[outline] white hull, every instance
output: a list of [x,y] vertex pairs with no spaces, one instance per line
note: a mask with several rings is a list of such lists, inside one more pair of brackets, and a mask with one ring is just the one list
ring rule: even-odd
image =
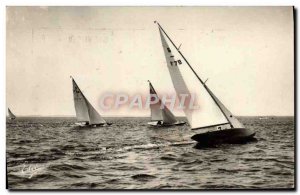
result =
[[177,126],[183,125],[187,122],[182,121],[178,121],[174,123],[170,124],[163,123],[159,123],[159,121],[150,121],[152,122],[148,122],[148,125],[155,127],[162,127]]
[[89,128],[104,127],[112,125],[111,124],[111,123],[96,124],[92,124],[78,123],[74,123],[80,128]]

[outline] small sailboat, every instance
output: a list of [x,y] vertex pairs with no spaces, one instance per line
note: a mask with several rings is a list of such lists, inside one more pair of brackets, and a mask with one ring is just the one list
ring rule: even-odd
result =
[[89,127],[106,126],[111,125],[111,123],[107,123],[100,115],[87,99],[82,92],[78,86],[73,78],[71,77],[72,78],[73,90],[74,103],[76,112],[76,115],[78,123],[75,123],[81,127]]
[[177,95],[184,94],[190,95],[193,93],[197,98],[199,109],[190,109],[188,108],[184,109],[185,114],[190,125],[195,134],[190,138],[204,145],[211,145],[223,143],[240,143],[252,139],[255,134],[252,130],[246,129],[242,123],[235,117],[232,114],[211,91],[206,84],[197,74],[178,48],[173,42],[158,22],[154,22],[158,24],[159,31],[168,69]]
[[266,120],[270,118],[267,117],[259,117],[260,120]]
[[12,120],[16,119],[16,116],[12,113],[10,109],[8,107],[8,117],[11,121]]
[[151,114],[151,122],[148,122],[149,125],[157,127],[162,127],[178,125],[183,125],[186,123],[183,121],[178,121],[171,111],[170,111],[164,104],[162,109],[161,107],[162,103],[157,94],[155,90],[150,81],[148,81],[149,83],[150,90],[150,94],[159,100],[158,102],[154,104],[150,104]]

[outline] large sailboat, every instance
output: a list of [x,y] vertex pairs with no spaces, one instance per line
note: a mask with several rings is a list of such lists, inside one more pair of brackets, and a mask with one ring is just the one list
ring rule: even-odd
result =
[[158,99],[158,102],[154,104],[150,104],[151,114],[151,122],[148,122],[149,125],[157,127],[162,127],[178,125],[183,125],[186,123],[183,121],[178,121],[171,111],[164,105],[163,105],[162,109],[161,106],[163,104],[157,94],[153,86],[150,81],[148,81],[149,83],[151,97]]
[[255,134],[252,130],[246,129],[242,123],[235,117],[232,114],[213,93],[208,87],[206,83],[200,78],[179,49],[170,38],[158,22],[154,22],[158,24],[159,31],[168,69],[175,89],[178,96],[181,94],[196,95],[199,109],[193,109],[185,108],[184,111],[191,128],[196,133],[190,138],[200,143],[206,145],[224,143],[240,143],[252,139]]
[[8,107],[8,117],[11,121],[12,120],[16,119],[16,116],[12,113],[10,109]]
[[107,123],[100,115],[87,99],[78,86],[72,76],[73,92],[74,102],[76,113],[76,115],[78,123],[75,123],[81,127],[91,127],[104,126],[111,125],[111,123]]

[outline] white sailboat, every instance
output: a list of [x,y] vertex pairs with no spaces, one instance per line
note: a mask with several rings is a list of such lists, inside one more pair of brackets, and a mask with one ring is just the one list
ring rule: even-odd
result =
[[11,121],[12,120],[16,119],[16,116],[12,113],[10,109],[8,107],[8,117]]
[[149,80],[150,93],[154,99],[155,98],[159,100],[158,102],[154,104],[150,104],[151,114],[151,122],[148,122],[149,125],[157,127],[162,127],[178,125],[183,125],[186,123],[183,121],[178,121],[171,111],[164,105],[162,109],[161,107],[162,103],[155,90],[150,81]]
[[245,128],[241,122],[235,117],[232,114],[221,102],[201,79],[183,55],[163,29],[158,22],[155,21],[158,25],[163,48],[169,72],[175,89],[178,96],[181,94],[196,95],[199,108],[194,110],[187,108],[183,110],[192,129],[196,134],[191,138],[194,140],[204,144],[231,143],[238,142],[242,142],[251,138],[256,134],[252,131]]
[[107,123],[100,115],[87,99],[82,92],[78,86],[73,78],[71,77],[72,78],[73,90],[74,103],[75,107],[76,115],[78,123],[75,123],[78,125],[82,127],[91,127],[104,126],[111,125],[111,123]]

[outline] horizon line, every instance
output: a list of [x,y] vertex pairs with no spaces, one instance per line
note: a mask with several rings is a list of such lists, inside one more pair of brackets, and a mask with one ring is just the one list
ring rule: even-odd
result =
[[[76,115],[16,115],[16,117],[72,117],[76,118]],[[236,115],[234,116],[241,117],[295,117],[295,115]],[[115,115],[100,115],[103,117],[152,117],[149,115],[138,115],[133,116]],[[183,115],[178,115],[180,116],[175,116],[178,117],[187,117]],[[6,117],[8,117],[7,115]]]

